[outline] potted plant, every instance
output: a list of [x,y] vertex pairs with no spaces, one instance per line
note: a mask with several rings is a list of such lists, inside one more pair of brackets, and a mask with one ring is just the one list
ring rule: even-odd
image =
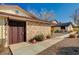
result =
[[51,35],[47,35],[46,38],[49,39],[51,38]]
[[43,41],[44,37],[43,35],[36,35],[35,37],[30,40],[29,41],[29,42],[34,43],[38,42],[36,41],[40,42],[38,41]]
[[38,42],[34,39],[30,42],[34,43]]
[[31,43],[35,43],[38,42],[34,39],[31,39],[30,41]]

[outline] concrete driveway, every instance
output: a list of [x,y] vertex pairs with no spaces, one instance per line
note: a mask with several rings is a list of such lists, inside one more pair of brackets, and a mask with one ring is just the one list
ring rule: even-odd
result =
[[10,48],[14,56],[15,55],[33,55],[37,54],[42,51],[57,43],[63,40],[64,40],[64,38],[69,36],[69,34],[72,34],[76,32],[71,32],[73,33],[66,34],[55,38],[46,40],[44,41],[33,44],[31,44],[24,42],[18,44],[10,45]]

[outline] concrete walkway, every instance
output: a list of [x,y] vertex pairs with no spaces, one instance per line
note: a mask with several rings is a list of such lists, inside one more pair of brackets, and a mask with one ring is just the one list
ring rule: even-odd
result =
[[73,33],[65,34],[65,35],[54,38],[50,39],[40,42],[39,42],[35,44],[30,44],[25,42],[17,44],[11,45],[10,46],[11,52],[12,50],[13,55],[33,55],[37,54],[42,51],[57,43],[63,40],[64,40],[64,38],[69,36],[69,34],[74,34],[76,32],[71,32]]

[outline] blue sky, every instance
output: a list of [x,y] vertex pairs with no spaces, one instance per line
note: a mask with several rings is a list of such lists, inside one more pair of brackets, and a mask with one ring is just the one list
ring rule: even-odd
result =
[[[39,12],[41,8],[46,8],[48,11],[53,10],[56,15],[56,20],[58,20],[60,22],[68,22],[72,20],[72,18],[70,16],[74,14],[75,9],[79,8],[79,4],[77,3],[19,3],[17,4],[16,2],[15,4],[20,6],[22,8],[26,10],[31,9],[29,8],[34,9]],[[10,2],[10,4],[11,4],[11,3]]]

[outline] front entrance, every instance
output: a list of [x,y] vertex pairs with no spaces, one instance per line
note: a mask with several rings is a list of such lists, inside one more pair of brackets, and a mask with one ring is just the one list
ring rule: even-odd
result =
[[66,30],[65,26],[61,26],[61,31],[65,32]]
[[22,21],[9,20],[8,22],[9,26],[9,44],[13,44],[26,41],[26,23]]

